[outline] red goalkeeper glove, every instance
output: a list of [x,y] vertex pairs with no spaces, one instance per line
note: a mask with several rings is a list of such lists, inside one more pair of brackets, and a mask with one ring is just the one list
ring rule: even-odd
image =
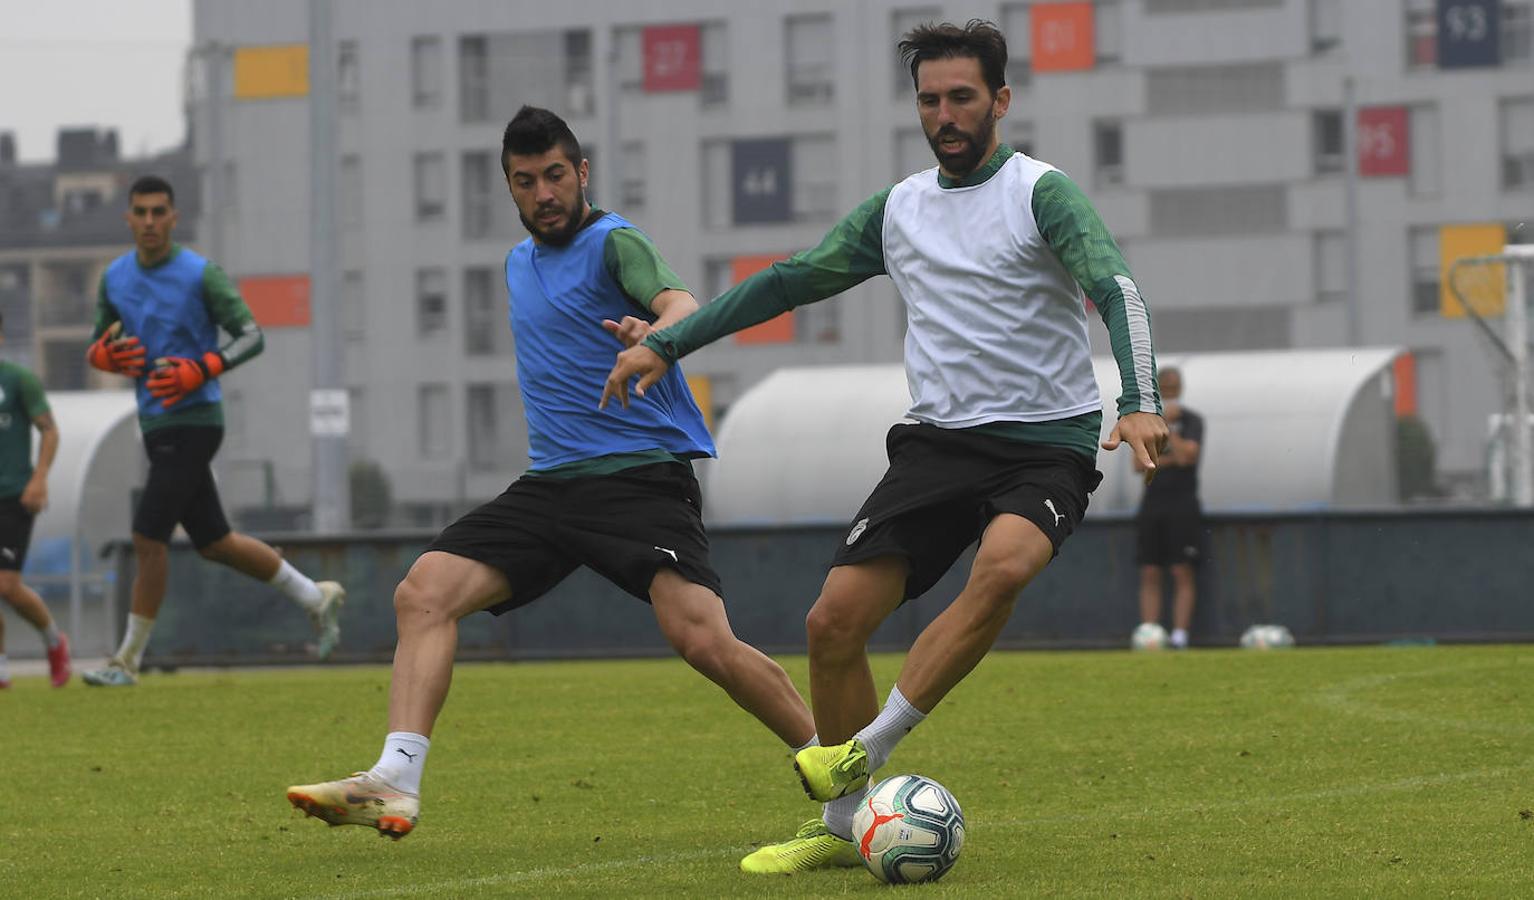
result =
[[162,407],[170,407],[203,385],[208,379],[217,377],[225,371],[226,365],[221,354],[209,351],[199,359],[179,357],[164,357],[156,360],[156,368],[149,376],[147,384],[152,396],[161,398]]
[[120,337],[122,322],[113,323],[88,350],[87,357],[89,364],[100,370],[135,378],[143,374],[145,367],[146,350],[136,336]]

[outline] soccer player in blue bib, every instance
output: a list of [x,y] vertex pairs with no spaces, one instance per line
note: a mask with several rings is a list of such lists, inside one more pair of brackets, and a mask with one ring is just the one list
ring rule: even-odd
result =
[[[395,592],[398,640],[394,659],[387,734],[378,763],[367,772],[337,781],[289,787],[288,801],[331,824],[367,825],[398,839],[413,829],[418,818],[421,776],[432,728],[449,692],[459,620],[481,609],[499,615],[534,601],[583,564],[651,607],[661,630],[675,651],[795,750],[807,746],[815,730],[807,707],[781,666],[733,635],[720,595],[720,580],[711,567],[691,460],[714,455],[714,446],[684,378],[674,368],[629,410],[597,408],[614,352],[695,311],[698,304],[645,236],[622,216],[591,207],[584,196],[590,167],[568,125],[548,110],[523,106],[504,131],[501,159],[512,197],[530,237],[512,249],[504,262],[512,328],[516,336],[516,366],[529,428],[531,468],[500,495],[447,527],[415,563]],[[853,853],[842,864],[858,865]]]
[[137,565],[124,641],[105,667],[81,674],[89,686],[133,686],[168,584],[168,541],[179,523],[203,557],[275,586],[307,612],[318,633],[318,656],[327,658],[339,639],[338,617],[345,591],[334,581],[314,583],[261,540],[232,531],[224,514],[210,465],[224,435],[219,377],[262,352],[263,336],[245,303],[222,268],[171,240],[177,218],[172,185],[159,177],[145,176],[132,183],[126,216],[136,247],[110,263],[100,282],[93,343],[86,356],[93,367],[134,379],[140,423],[150,471],[134,517],[131,536]]
[[[1005,625],[1020,592],[1048,564],[1082,518],[1101,476],[1094,467],[1103,415],[1090,354],[1086,298],[1090,296],[1106,324],[1121,374],[1120,416],[1103,448],[1130,445],[1137,469],[1150,475],[1167,432],[1158,401],[1148,311],[1112,237],[1081,190],[1057,168],[1001,145],[995,127],[1012,100],[1005,82],[1006,40],[993,25],[976,20],[964,25],[920,25],[899,43],[915,84],[917,112],[938,164],[872,196],[834,227],[820,245],[748,278],[693,316],[621,353],[602,396],[626,403],[631,379],[644,394],[685,353],[799,305],[823,300],[878,274],[890,276],[908,309],[905,366],[913,406],[887,437],[889,469],[852,521],[807,621],[811,690],[820,743],[798,752],[794,760],[808,794],[827,805],[789,841],[763,847],[741,861],[744,871],[783,874],[835,864],[853,846],[852,821],[869,779],[901,740],[981,661]],[[929,590],[977,539],[978,548],[967,584],[915,641],[882,711],[864,648],[875,630],[900,604]]]

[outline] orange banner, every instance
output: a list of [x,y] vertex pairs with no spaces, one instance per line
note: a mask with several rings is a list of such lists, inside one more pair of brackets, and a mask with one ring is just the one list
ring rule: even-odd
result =
[[1458,287],[1480,315],[1496,317],[1504,314],[1506,283],[1505,265],[1462,266],[1450,281],[1453,264],[1464,257],[1487,256],[1501,253],[1506,242],[1506,229],[1499,223],[1463,225],[1448,225],[1440,227],[1440,312],[1446,318],[1461,318],[1468,315],[1452,288]]
[[1411,353],[1402,353],[1393,360],[1393,369],[1395,385],[1394,405],[1396,417],[1415,415],[1417,411],[1417,384],[1415,358]]
[[310,299],[310,281],[307,275],[250,276],[239,280],[239,291],[259,325],[264,328],[279,327],[307,327],[311,322]]
[[1032,66],[1034,72],[1087,70],[1093,68],[1095,61],[1095,41],[1093,4],[1089,2],[1070,2],[1066,3],[1041,3],[1030,6]]
[[[795,340],[794,318],[791,311],[736,333],[734,341],[738,344],[791,343]],[[787,257],[787,255],[759,255],[735,257],[731,261],[731,282],[737,284],[754,274]]]

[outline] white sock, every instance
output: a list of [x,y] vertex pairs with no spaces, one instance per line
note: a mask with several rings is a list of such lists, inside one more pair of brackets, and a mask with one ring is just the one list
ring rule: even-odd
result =
[[5,681],[9,680],[8,660],[6,654],[0,652],[0,681]]
[[868,768],[870,776],[883,766],[900,740],[925,719],[926,715],[910,704],[896,686],[892,688],[885,705],[875,720],[858,732],[855,737],[863,742],[868,755]]
[[823,805],[823,820],[831,833],[846,840],[853,840],[853,819],[857,810],[862,804],[870,789],[866,786]]
[[318,611],[322,600],[322,594],[315,582],[296,569],[287,560],[281,560],[277,573],[268,581],[306,610],[312,612]]
[[814,734],[805,744],[791,748],[791,754],[795,755],[799,752],[810,747],[820,745],[818,734]]
[[419,794],[421,777],[430,741],[427,737],[412,732],[391,732],[387,736],[380,758],[368,774],[405,793]]
[[134,673],[139,671],[144,653],[156,619],[129,613],[126,632],[116,657],[126,663]]
[[57,647],[62,640],[61,633],[57,626],[56,621],[50,619],[48,625],[40,630],[48,649],[53,649]]
[[1188,642],[1188,637],[1186,629],[1174,629],[1171,634],[1170,639],[1171,646],[1179,648],[1186,647]]

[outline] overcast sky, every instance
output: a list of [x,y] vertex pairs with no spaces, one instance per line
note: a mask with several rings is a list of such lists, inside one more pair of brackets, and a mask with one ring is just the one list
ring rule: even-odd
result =
[[178,146],[184,135],[182,70],[191,35],[191,0],[0,0],[0,130],[15,134],[21,160],[31,162],[51,161],[56,157],[56,132],[60,127],[97,126],[116,128],[123,154],[133,156]]

